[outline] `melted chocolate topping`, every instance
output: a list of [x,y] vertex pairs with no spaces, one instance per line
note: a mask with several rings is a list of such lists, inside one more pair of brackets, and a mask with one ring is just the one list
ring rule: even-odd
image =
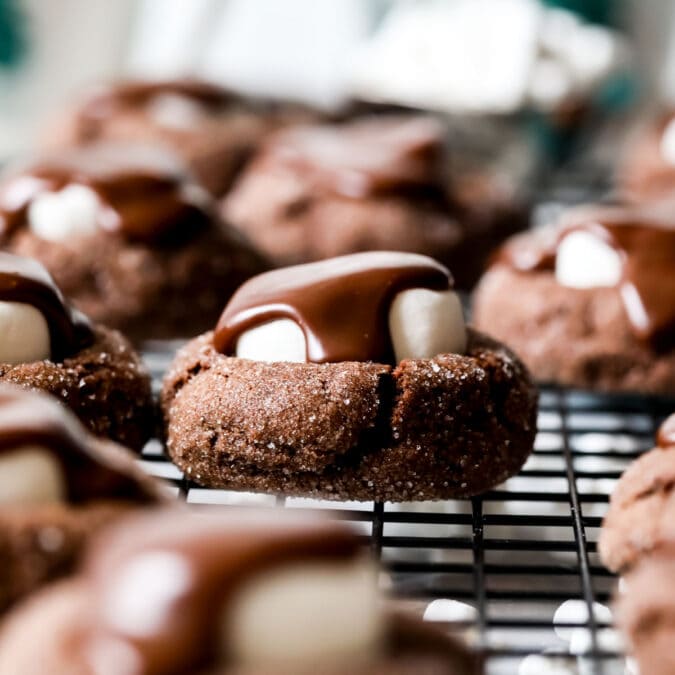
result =
[[293,127],[278,133],[268,145],[264,162],[288,166],[312,181],[316,188],[351,198],[359,198],[374,194],[411,189],[418,191],[443,192],[443,164],[445,136],[442,126],[432,119],[425,117],[402,117],[356,121],[347,125]]
[[107,499],[132,499],[136,501],[155,501],[155,495],[135,474],[133,460],[96,445],[97,441],[89,435],[74,416],[54,399],[46,395],[3,384],[0,388],[0,456],[26,446],[37,446],[51,453],[61,466],[66,482],[68,502],[77,503]]
[[57,361],[76,353],[92,341],[93,335],[89,321],[83,314],[69,306],[46,269],[35,260],[0,252],[0,301],[23,303],[33,306],[41,312],[49,327],[52,360]]
[[210,223],[212,218],[212,205],[205,192],[191,181],[184,166],[172,154],[154,147],[123,144],[100,144],[82,147],[43,157],[6,178],[0,188],[0,235],[7,235],[19,227],[26,225],[28,208],[33,200],[41,194],[58,191],[69,185],[77,184],[85,186],[95,192],[101,203],[98,216],[98,224],[101,229],[114,233],[119,232],[131,240],[150,241],[189,237]]
[[[98,545],[86,569],[96,601],[93,619],[83,640],[85,651],[106,660],[106,646],[124,644],[136,657],[138,664],[128,675],[174,675],[198,670],[228,656],[227,645],[221,646],[222,624],[220,618],[226,611],[228,601],[252,578],[270,569],[307,561],[349,561],[360,554],[359,541],[351,531],[338,524],[301,518],[279,518],[278,514],[267,515],[240,513],[235,516],[196,514],[173,510],[137,519],[117,536]],[[148,595],[143,574],[135,575],[136,583],[128,583],[128,570],[154,555],[172,563],[168,566],[156,565],[150,574],[162,576],[153,583],[154,592]],[[109,608],[109,603],[123,607],[133,605],[133,598],[142,598],[153,622],[140,633],[134,616],[119,616]]]
[[675,447],[675,414],[672,414],[663,422],[658,431],[657,438],[657,446],[663,448]]
[[432,259],[422,255],[387,252],[375,252],[342,256],[321,262],[295,266],[262,274],[244,283],[233,296],[221,316],[214,333],[214,346],[223,354],[234,354],[238,337],[247,330],[275,319],[286,318],[297,322],[305,334],[307,346],[307,360],[316,363],[347,361],[372,361],[390,363],[394,360],[388,325],[388,314],[391,301],[398,292],[418,287],[444,291],[452,287],[452,277],[446,268]]
[[623,262],[621,279],[618,286],[627,316],[637,337],[660,347],[672,345],[675,338],[675,275],[673,271],[675,264],[675,219],[669,216],[670,209],[663,204],[637,209],[624,207],[586,208],[574,211],[551,236],[530,234],[516,238],[501,250],[497,260],[521,271],[554,271],[557,247],[568,232],[581,230],[593,234],[620,253]]

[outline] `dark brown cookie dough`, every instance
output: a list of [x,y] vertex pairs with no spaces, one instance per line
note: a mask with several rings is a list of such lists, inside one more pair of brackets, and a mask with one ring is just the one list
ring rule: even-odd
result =
[[675,350],[659,351],[636,339],[617,288],[576,289],[565,287],[557,283],[553,273],[548,271],[523,273],[498,263],[486,273],[475,292],[473,314],[476,326],[510,345],[523,360],[538,381],[557,382],[570,386],[608,391],[631,391],[669,395],[675,394]]
[[[453,181],[449,188],[442,155],[436,173],[428,176],[426,185],[418,175],[414,184],[395,185],[401,177],[389,178],[393,185],[379,186],[364,194],[348,195],[329,188],[315,177],[320,168],[311,170],[285,160],[284,144],[297,131],[293,128],[269,138],[252,160],[222,203],[222,212],[226,220],[242,230],[260,250],[279,266],[309,262],[351,253],[373,250],[393,250],[419,253],[432,256],[452,269],[457,285],[461,288],[470,288],[479,276],[491,251],[503,240],[526,225],[526,210],[514,193],[499,181],[478,174]],[[368,118],[333,127],[331,133],[340,133],[339,129],[370,125],[376,130],[379,125],[399,124],[396,117],[380,119]],[[354,147],[354,154],[368,154],[372,149]],[[437,151],[442,154],[443,139],[439,137]],[[345,181],[350,179],[345,169]]]
[[25,507],[4,505],[0,511],[0,612],[46,583],[72,573],[80,559],[90,538],[105,526],[137,506],[131,502],[103,501],[76,507],[66,504],[53,504]]
[[611,570],[617,572],[631,567],[647,554],[661,546],[666,542],[675,540],[675,527],[672,522],[675,517],[675,494],[672,489],[675,484],[675,446],[668,448],[657,448],[647,453],[631,464],[619,480],[611,497],[609,509],[604,520],[598,544],[598,549],[603,563]]
[[0,364],[0,383],[10,383],[52,394],[59,399],[76,414],[85,426],[98,436],[107,437],[139,452],[155,430],[155,406],[152,398],[150,378],[140,359],[126,338],[116,331],[100,326],[94,326],[94,342],[75,354],[59,362],[47,360],[14,365]]
[[433,359],[402,361],[397,367],[367,362],[313,363],[265,363],[227,357],[215,351],[210,332],[192,341],[179,353],[164,382],[162,400],[169,455],[191,480],[206,486],[341,499],[396,501],[439,499],[477,494],[490,488],[517,472],[531,451],[535,434],[536,390],[526,370],[506,347],[472,330],[466,355],[441,354]]
[[133,340],[190,337],[213,325],[229,295],[248,277],[265,269],[262,260],[248,245],[231,231],[215,228],[205,231],[194,239],[180,246],[149,246],[140,242],[130,242],[121,236],[100,232],[90,237],[59,243],[43,240],[25,229],[17,232],[11,239],[8,247],[13,252],[40,260],[50,272],[66,297],[92,319],[121,330]]
[[667,546],[662,548],[641,560],[624,578],[624,589],[617,597],[615,607],[618,627],[624,632],[630,643],[632,653],[639,667],[639,672],[643,675],[669,675],[675,671],[675,652],[672,647],[675,636],[675,601],[672,590],[675,586],[675,548],[672,542]]

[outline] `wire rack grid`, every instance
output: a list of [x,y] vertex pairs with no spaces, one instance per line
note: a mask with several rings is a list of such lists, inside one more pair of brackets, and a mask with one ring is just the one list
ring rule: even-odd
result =
[[[172,483],[177,496],[191,504],[277,507],[327,510],[333,517],[355,522],[384,566],[384,582],[395,601],[413,612],[463,635],[486,655],[486,673],[529,675],[545,672],[590,675],[616,675],[626,672],[626,662],[608,609],[615,581],[599,561],[596,552],[597,536],[613,485],[630,461],[652,446],[655,432],[662,419],[675,409],[675,402],[646,397],[597,395],[557,388],[544,388],[541,393],[538,432],[534,453],[518,475],[492,491],[470,500],[400,504],[386,503],[342,503],[205,489],[191,482],[169,461],[156,441],[147,446],[140,461],[147,471]],[[177,345],[150,344],[143,354],[157,390]]]

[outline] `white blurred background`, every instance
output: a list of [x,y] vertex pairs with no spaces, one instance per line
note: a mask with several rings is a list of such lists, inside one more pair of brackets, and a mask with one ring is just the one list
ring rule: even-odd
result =
[[587,6],[611,18],[608,25],[534,0],[0,0],[0,51],[5,57],[0,69],[0,154],[6,156],[30,146],[37,127],[80,89],[93,81],[124,76],[155,76],[200,75],[250,93],[308,101],[322,107],[336,107],[352,97],[400,103],[453,113],[509,115],[528,107],[554,110],[570,100],[592,94],[611,73],[628,67],[641,100],[675,100],[675,0],[592,0],[557,4]]

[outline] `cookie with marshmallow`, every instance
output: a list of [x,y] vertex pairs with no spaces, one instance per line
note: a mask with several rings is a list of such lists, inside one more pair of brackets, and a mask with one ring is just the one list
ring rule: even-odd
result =
[[474,295],[474,318],[476,325],[506,342],[522,357],[537,379],[582,388],[607,391],[631,391],[669,395],[675,390],[675,276],[672,271],[675,264],[675,223],[670,206],[663,201],[638,206],[624,205],[613,206],[593,205],[571,209],[556,223],[512,239],[500,252],[491,268],[484,276]]
[[472,288],[484,268],[489,255],[505,238],[527,226],[525,199],[511,178],[483,168],[455,166],[457,159],[447,149],[448,128],[436,117],[416,114],[363,114],[363,110],[346,121],[289,126],[267,137],[221,203],[223,217],[244,233],[277,266],[295,265],[362,251],[399,250],[434,256],[452,269],[460,289]]
[[480,493],[516,473],[532,449],[537,394],[525,369],[509,349],[467,326],[448,268],[425,256],[387,251],[356,254],[279,270],[254,277],[239,288],[225,308],[215,329],[193,340],[180,351],[164,381],[162,399],[168,451],[174,462],[197,484],[213,487],[347,500],[405,501],[450,498]]
[[0,383],[10,383],[52,394],[68,406],[93,433],[111,438],[137,450],[141,449],[154,430],[154,407],[149,377],[138,356],[123,336],[107,327],[90,322],[86,316],[71,307],[46,269],[36,260],[0,252]]
[[217,317],[223,303],[242,281],[265,268],[262,260],[239,235],[221,222],[208,193],[197,183],[183,163],[169,151],[145,144],[99,143],[43,154],[21,165],[8,167],[0,179],[0,242],[9,251],[40,260],[75,306],[93,319],[121,330],[134,340],[191,336],[209,326]]
[[49,147],[80,146],[102,141],[149,143],[168,148],[181,157],[203,186],[216,197],[223,195],[229,188],[245,162],[263,137],[276,127],[302,119],[312,119],[315,114],[296,105],[274,103],[246,98],[213,83],[195,79],[148,79],[101,83],[83,92],[78,101],[46,130],[43,143]]
[[73,414],[52,397],[0,383],[0,571],[0,613],[40,586],[73,571],[89,538],[102,527],[135,508],[163,501],[159,485],[137,468],[130,453],[120,446],[97,438],[85,430]]
[[[225,512],[199,515],[174,509],[135,517],[94,544],[81,573],[74,580],[49,590],[11,616],[0,639],[0,671],[30,673],[38,664],[52,674],[120,672],[119,666],[129,664],[127,672],[143,675],[180,675],[198,672],[207,675],[287,674],[374,675],[378,673],[479,675],[478,660],[464,646],[427,624],[388,611],[377,591],[378,570],[351,529],[319,518],[287,513]],[[26,649],[29,638],[36,647]]]

